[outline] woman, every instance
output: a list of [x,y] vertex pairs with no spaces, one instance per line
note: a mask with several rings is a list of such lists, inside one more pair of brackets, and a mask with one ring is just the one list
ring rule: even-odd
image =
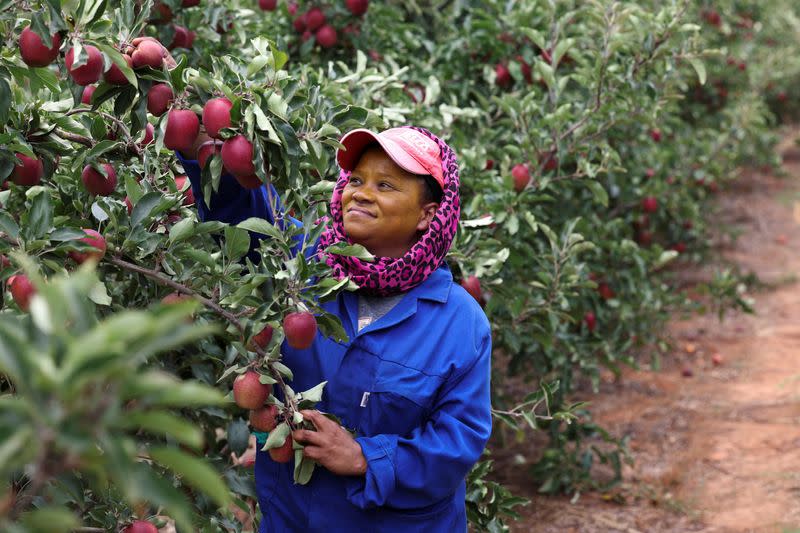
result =
[[[455,155],[448,145],[423,128],[401,127],[378,133],[359,129],[345,135],[337,159],[342,169],[330,203],[332,224],[320,240],[321,249],[341,241],[363,244],[376,258],[375,263],[331,254],[325,258],[337,276],[349,275],[361,288],[355,293],[345,293],[322,306],[341,319],[350,341],[340,344],[319,334],[308,350],[296,350],[283,343],[283,360],[294,372],[293,390],[304,390],[322,381],[328,381],[318,410],[338,415],[342,426],[313,411],[302,412],[317,431],[296,430],[292,438],[305,445],[304,454],[320,464],[307,486],[293,485],[293,462],[281,465],[259,450],[256,461],[256,485],[262,514],[261,531],[272,533],[317,531],[336,532],[466,532],[465,477],[480,455],[491,432],[489,383],[491,344],[489,323],[476,301],[454,280],[444,259],[456,232],[459,214],[459,178]],[[209,211],[202,199],[197,161],[181,158],[190,178],[201,217],[234,223],[254,215],[272,220],[265,187],[252,192],[237,187],[234,178],[226,175]],[[345,428],[355,429],[355,439]]]

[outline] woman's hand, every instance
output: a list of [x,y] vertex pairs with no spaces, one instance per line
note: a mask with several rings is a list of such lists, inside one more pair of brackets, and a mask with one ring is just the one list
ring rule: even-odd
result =
[[315,426],[316,431],[298,429],[291,434],[294,440],[304,445],[304,456],[316,461],[334,474],[351,476],[364,475],[367,469],[367,463],[360,446],[351,435],[340,425],[326,417],[318,411],[305,410],[300,413]]

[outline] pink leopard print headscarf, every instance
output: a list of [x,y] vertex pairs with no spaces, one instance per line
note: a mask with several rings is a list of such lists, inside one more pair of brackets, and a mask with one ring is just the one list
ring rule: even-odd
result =
[[[324,260],[333,270],[334,278],[341,279],[348,275],[363,291],[373,295],[386,296],[406,292],[426,280],[443,262],[456,234],[460,217],[459,174],[455,153],[447,144],[424,128],[408,126],[428,136],[439,145],[444,177],[444,189],[441,203],[428,229],[402,258],[376,257],[373,263],[355,258],[333,254],[323,254]],[[339,178],[333,192],[330,207],[332,223],[320,239],[320,251],[338,242],[351,243],[344,230],[342,208],[342,193],[349,180],[350,172],[341,169]]]

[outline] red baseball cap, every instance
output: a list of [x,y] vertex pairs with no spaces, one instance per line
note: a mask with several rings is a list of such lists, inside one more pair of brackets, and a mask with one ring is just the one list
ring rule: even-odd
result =
[[394,162],[399,166],[410,173],[422,175],[431,175],[444,191],[444,179],[439,146],[433,139],[418,131],[408,127],[396,127],[377,133],[364,129],[356,129],[349,132],[342,137],[341,142],[346,148],[337,150],[337,160],[341,168],[349,171],[353,170],[366,147],[376,141]]

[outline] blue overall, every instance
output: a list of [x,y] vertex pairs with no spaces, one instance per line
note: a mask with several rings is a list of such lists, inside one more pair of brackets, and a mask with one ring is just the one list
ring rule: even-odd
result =
[[[453,278],[445,264],[421,284],[407,292],[395,308],[358,332],[358,295],[347,292],[322,307],[340,318],[350,342],[340,344],[319,334],[310,349],[298,350],[282,345],[283,360],[294,372],[293,390],[303,391],[323,381],[329,382],[317,409],[337,415],[345,427],[355,430],[368,466],[366,476],[337,476],[319,466],[306,486],[293,484],[294,460],[286,464],[274,463],[266,452],[258,451],[255,466],[257,493],[262,514],[261,533],[308,532],[392,532],[449,533],[466,531],[465,477],[479,457],[491,433],[490,392],[490,325],[478,303]],[[224,176],[221,190],[212,200],[212,210],[205,206],[200,189],[200,172],[195,161],[182,160],[191,181],[201,219],[234,223],[255,215],[272,221],[264,187],[254,191],[242,190],[230,176]]]

